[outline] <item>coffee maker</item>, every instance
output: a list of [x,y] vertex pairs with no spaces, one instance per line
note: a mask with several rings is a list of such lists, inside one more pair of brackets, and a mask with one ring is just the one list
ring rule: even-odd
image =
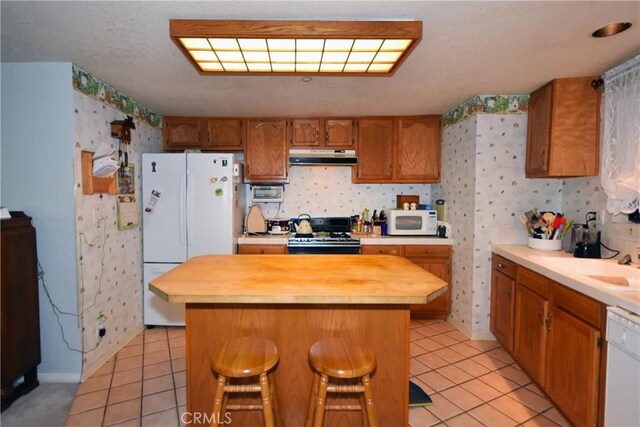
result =
[[588,212],[585,217],[585,224],[573,224],[571,231],[571,239],[569,252],[573,253],[573,257],[584,258],[601,258],[601,232],[596,230],[595,228],[589,228],[589,222],[596,220],[596,212]]

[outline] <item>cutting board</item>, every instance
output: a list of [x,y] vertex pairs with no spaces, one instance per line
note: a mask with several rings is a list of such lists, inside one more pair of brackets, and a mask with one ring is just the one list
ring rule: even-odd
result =
[[249,209],[246,219],[246,231],[249,233],[266,233],[267,229],[266,221],[260,206],[258,205],[252,205]]

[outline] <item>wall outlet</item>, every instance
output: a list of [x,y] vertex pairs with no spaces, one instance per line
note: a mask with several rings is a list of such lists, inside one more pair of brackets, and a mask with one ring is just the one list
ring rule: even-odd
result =
[[97,323],[97,335],[98,337],[102,337],[105,336],[106,332],[106,329],[103,323],[101,321]]

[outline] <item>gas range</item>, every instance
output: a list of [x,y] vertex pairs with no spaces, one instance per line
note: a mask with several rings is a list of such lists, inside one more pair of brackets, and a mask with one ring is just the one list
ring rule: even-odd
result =
[[351,226],[351,219],[348,217],[325,217],[313,218],[305,217],[291,218],[292,225],[292,229],[303,220],[308,220],[314,232],[311,234],[305,234],[295,233],[289,238],[287,243],[288,253],[293,254],[356,254],[360,253],[360,239],[352,237],[349,233]]

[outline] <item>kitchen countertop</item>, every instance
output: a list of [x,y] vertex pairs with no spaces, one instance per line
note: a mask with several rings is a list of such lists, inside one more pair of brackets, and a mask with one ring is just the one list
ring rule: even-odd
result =
[[[598,280],[582,275],[578,271],[574,274],[566,270],[550,265],[546,265],[539,257],[569,258],[574,259],[572,255],[563,251],[543,251],[532,249],[527,246],[517,245],[492,245],[493,252],[547,277],[557,282],[610,306],[618,306],[635,313],[640,313],[640,291],[618,291],[607,288]],[[609,260],[614,264],[617,260]]]
[[[361,245],[449,245],[453,245],[453,239],[428,236],[391,236],[369,235],[353,235],[360,238]],[[260,245],[286,245],[289,234],[283,235],[244,235],[238,238],[238,244],[243,245],[251,244]]]
[[266,303],[289,304],[307,303],[316,304],[424,304],[446,291],[447,283],[404,258],[385,255],[297,255],[295,263],[283,262],[282,255],[205,255],[191,258],[184,263],[150,282],[149,289],[168,302],[201,303]]

